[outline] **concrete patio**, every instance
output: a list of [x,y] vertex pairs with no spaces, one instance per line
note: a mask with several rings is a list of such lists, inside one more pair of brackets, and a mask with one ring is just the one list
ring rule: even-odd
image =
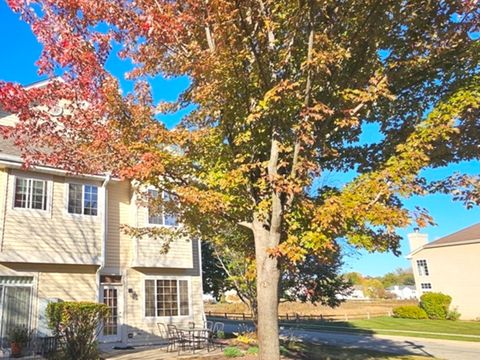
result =
[[223,353],[219,348],[208,352],[207,349],[197,349],[194,354],[188,348],[180,352],[180,356],[177,351],[166,352],[166,345],[138,346],[132,346],[135,348],[122,350],[112,348],[117,345],[122,347],[122,344],[100,344],[101,358],[105,360],[115,359],[116,360],[152,360],[183,359],[204,358],[206,359],[213,358]]

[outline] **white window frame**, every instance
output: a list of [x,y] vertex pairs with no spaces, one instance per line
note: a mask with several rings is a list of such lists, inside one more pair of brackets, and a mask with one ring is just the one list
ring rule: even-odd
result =
[[[193,318],[192,294],[191,277],[171,276],[144,276],[142,283],[142,317],[144,321],[150,321],[154,322],[159,320],[176,319],[188,319]],[[178,314],[180,314],[180,290],[179,281],[187,281],[188,295],[188,307],[189,315],[163,316],[157,316],[157,291],[156,280],[177,280],[177,298]],[[155,316],[145,316],[146,308],[146,291],[145,284],[147,280],[151,280],[155,281]]]
[[[146,223],[148,227],[161,227],[178,228],[179,226],[178,219],[176,219],[176,225],[166,225],[165,222],[165,216],[166,218],[165,212],[162,205],[162,224],[160,224],[150,223],[150,210],[149,206],[147,206],[146,210],[146,218],[145,223]],[[150,191],[155,191],[159,194],[161,193],[162,198],[164,198],[165,191],[162,191],[152,187],[147,188],[148,197],[150,197]]]
[[429,272],[428,263],[426,259],[418,259],[417,261],[416,259],[417,269],[419,276],[429,276],[430,270]]
[[[11,206],[12,210],[22,212],[27,212],[31,214],[50,214],[51,210],[51,197],[53,185],[51,179],[41,176],[33,176],[29,174],[12,174],[13,179],[11,187],[11,195],[12,193],[11,202]],[[18,178],[19,179],[30,181],[41,181],[45,183],[45,192],[46,190],[45,199],[45,209],[37,209],[30,207],[19,207],[15,206],[16,190]],[[31,196],[32,194],[28,192],[28,185],[27,187],[27,205],[29,201],[31,204]]]
[[[65,182],[65,191],[66,195],[65,204],[65,211],[69,216],[78,217],[97,218],[100,214],[101,206],[100,201],[101,197],[100,190],[101,192],[101,187],[95,184],[87,183],[74,182],[68,181],[70,182]],[[97,188],[97,215],[88,214],[84,214],[85,206],[84,202],[85,202],[84,196],[85,192],[85,186],[91,186]],[[81,202],[82,213],[73,213],[69,212],[69,206],[70,190],[69,185],[79,185],[82,187],[82,191]]]

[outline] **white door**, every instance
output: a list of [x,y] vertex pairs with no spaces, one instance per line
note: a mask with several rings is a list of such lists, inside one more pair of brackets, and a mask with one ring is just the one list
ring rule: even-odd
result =
[[102,332],[101,340],[107,342],[112,342],[121,341],[121,329],[122,319],[123,305],[122,286],[116,285],[102,285],[101,293],[103,303],[107,305],[110,309],[110,314],[105,323]]

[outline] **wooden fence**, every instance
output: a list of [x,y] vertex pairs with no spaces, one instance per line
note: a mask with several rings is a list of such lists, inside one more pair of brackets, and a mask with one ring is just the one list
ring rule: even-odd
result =
[[[391,310],[387,311],[381,312],[369,312],[350,314],[346,313],[342,314],[328,315],[301,315],[296,313],[292,314],[279,315],[279,321],[315,321],[313,320],[322,321],[344,321],[364,319],[368,319],[376,317],[387,316],[392,316]],[[208,317],[235,320],[240,320],[247,321],[253,319],[252,315],[247,313],[225,313],[208,311],[206,314]]]

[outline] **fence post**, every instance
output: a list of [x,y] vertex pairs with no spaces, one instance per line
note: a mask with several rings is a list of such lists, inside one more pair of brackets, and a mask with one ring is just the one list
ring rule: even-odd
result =
[[228,319],[227,313],[224,314],[225,319]]
[[288,321],[289,320],[288,311],[286,314],[286,320]]
[[348,321],[348,317],[346,312],[345,315],[345,321]]
[[242,313],[243,321],[245,321],[245,313]]

